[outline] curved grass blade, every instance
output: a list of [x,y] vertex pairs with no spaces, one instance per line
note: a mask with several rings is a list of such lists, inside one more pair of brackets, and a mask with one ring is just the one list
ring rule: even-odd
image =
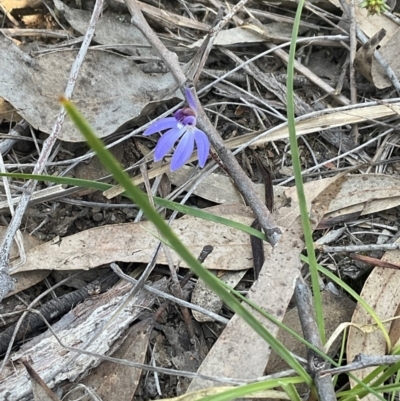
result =
[[289,136],[290,148],[297,192],[303,231],[309,262],[317,325],[319,330],[319,334],[323,344],[326,342],[325,335],[324,321],[322,307],[322,303],[315,252],[312,235],[312,231],[308,212],[301,170],[301,166],[297,140],[295,121],[294,96],[294,65],[296,46],[302,11],[305,0],[300,0],[298,4],[293,27],[289,55],[287,71],[287,112]]
[[297,373],[303,381],[310,385],[312,384],[312,379],[301,365],[279,341],[266,330],[264,326],[228,291],[225,288],[217,278],[201,265],[197,258],[191,254],[164,220],[149,203],[147,196],[134,185],[132,183],[129,176],[123,171],[122,167],[110,152],[105,148],[103,143],[94,133],[89,125],[71,102],[66,99],[60,99],[68,114],[74,123],[81,132],[90,146],[96,153],[99,159],[114,177],[124,188],[128,196],[141,207],[146,216],[154,223],[160,232],[168,241],[170,245],[190,267],[198,277],[204,280],[207,285],[236,313],[278,353]]

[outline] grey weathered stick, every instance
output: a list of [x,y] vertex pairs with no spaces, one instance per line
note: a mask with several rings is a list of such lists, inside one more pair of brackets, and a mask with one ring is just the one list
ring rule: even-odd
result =
[[[312,299],[310,291],[307,285],[301,276],[297,279],[295,290],[295,296],[304,337],[309,343],[322,350],[323,348],[318,329],[314,315],[314,309],[312,303]],[[309,349],[308,354],[308,362],[310,371],[313,373],[314,382],[317,390],[319,400],[328,401],[336,401],[336,398],[332,380],[330,376],[321,377],[320,373],[322,369],[326,368],[328,363],[313,351]]]
[[[226,147],[221,137],[207,116],[196,97],[198,112],[198,120],[200,129],[206,132],[211,143],[229,172],[233,180],[259,221],[270,243],[274,246],[280,238],[281,232],[273,220],[270,213],[264,204],[255,192],[253,184],[247,175],[246,175],[233,155]],[[136,0],[125,0],[132,17],[131,21],[144,35],[163,60],[170,70],[183,93],[187,79],[179,64],[176,54],[168,51],[148,24],[142,14],[139,6]]]
[[367,367],[377,366],[390,365],[400,362],[400,355],[372,355],[358,354],[351,363],[340,367],[329,369],[324,370],[320,375],[335,375],[352,371],[363,369]]
[[400,248],[400,243],[396,243],[374,244],[356,245],[344,246],[329,246],[316,244],[316,249],[321,252],[329,253],[340,252],[362,252],[383,251],[394,250]]
[[[37,181],[31,180],[26,185],[15,213],[8,228],[0,250],[0,303],[6,294],[14,289],[14,284],[8,272],[10,250],[15,234],[20,226],[22,219],[31,197],[37,185]],[[95,28],[96,23],[102,11],[103,5],[103,0],[96,0],[96,2],[89,26],[78,54],[72,66],[70,74],[64,94],[65,98],[70,98],[72,94],[77,78],[80,69],[90,44],[94,36]],[[50,135],[43,144],[42,151],[34,168],[32,174],[41,174],[51,153],[51,151],[61,131],[66,114],[65,110],[62,108],[59,113],[57,119]]]

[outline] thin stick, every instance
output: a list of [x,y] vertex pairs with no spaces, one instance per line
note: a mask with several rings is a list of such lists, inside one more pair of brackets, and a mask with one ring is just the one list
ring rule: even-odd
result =
[[[305,339],[310,343],[321,350],[323,350],[323,347],[314,315],[314,310],[311,293],[307,285],[304,281],[302,277],[297,279],[295,290],[296,303],[298,308],[300,321]],[[307,359],[309,368],[313,375],[314,381],[318,395],[318,399],[326,401],[336,401],[335,393],[332,380],[330,376],[321,376],[321,372],[325,367],[329,366],[329,362],[324,360],[312,350],[309,350]]]
[[400,243],[389,243],[385,244],[378,244],[360,245],[338,246],[330,246],[320,245],[316,244],[316,249],[321,252],[329,253],[342,252],[362,252],[383,251],[394,250],[400,248]]

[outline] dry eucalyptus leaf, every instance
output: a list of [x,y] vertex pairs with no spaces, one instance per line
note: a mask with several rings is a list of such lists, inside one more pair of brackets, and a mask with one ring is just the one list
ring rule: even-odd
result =
[[[356,304],[348,297],[344,295],[338,296],[329,291],[324,291],[321,293],[322,299],[323,311],[326,333],[326,337],[329,338],[341,323],[350,321]],[[306,359],[307,357],[307,349],[305,345],[301,343],[291,335],[287,333],[284,329],[280,329],[278,334],[277,339],[282,342],[286,349],[297,355]],[[301,336],[303,336],[297,308],[297,306],[286,313],[282,323],[289,327]],[[288,365],[273,350],[267,366],[267,374],[273,374],[288,369]],[[334,355],[337,350],[338,343],[340,336],[335,342],[336,347],[331,348],[330,355]]]
[[[171,73],[156,77],[144,74],[130,59],[107,52],[89,50],[78,76],[72,99],[78,108],[101,138],[109,135],[146,112],[160,101],[168,100],[175,97],[182,98],[181,94],[174,90],[175,86]],[[42,55],[37,58],[33,58],[19,49],[12,41],[0,35],[0,68],[2,72],[0,83],[0,96],[12,104],[21,116],[29,122],[33,127],[46,133],[50,133],[61,107],[58,99],[63,93],[73,63],[76,57],[77,51],[55,52]],[[69,119],[66,119],[59,139],[70,142],[79,142],[85,140]]]
[[[368,15],[368,11],[364,8],[355,5],[354,10],[357,27],[361,29],[369,39],[375,36],[383,27],[386,31],[386,35],[380,43],[379,52],[399,78],[399,74],[398,73],[400,65],[398,58],[398,53],[396,44],[399,42],[399,28],[396,22],[383,14],[377,15]],[[392,85],[391,81],[387,77],[384,71],[374,57],[371,59],[371,73],[372,81],[378,89],[383,89]],[[340,8],[341,8],[339,0],[330,0],[330,2]],[[361,71],[370,69],[368,66],[363,66]],[[349,0],[345,1],[349,4]]]
[[[271,351],[270,347],[259,335],[249,328],[248,324],[236,314],[230,321],[204,360],[198,372],[207,375],[228,377],[242,379],[254,379],[263,375]],[[258,279],[251,288],[248,294],[248,298],[274,316],[277,320],[281,320],[292,297],[296,280],[299,274],[299,269],[301,264],[299,255],[303,248],[303,244],[292,231],[285,231],[276,246],[272,249],[269,257],[267,256]],[[211,381],[195,378],[189,388],[189,392],[216,385]],[[277,336],[278,328],[267,319],[256,312],[251,312],[261,321],[272,335]]]
[[[193,193],[201,198],[206,199],[219,204],[244,204],[244,200],[243,198],[230,177],[225,175],[212,173],[202,180],[196,187]],[[192,174],[199,170],[195,168],[187,166],[183,166],[182,168],[174,172],[167,172],[172,184],[176,186],[180,186],[185,184],[192,179]],[[284,191],[288,188],[280,186],[274,186],[274,204],[277,205],[283,203]],[[260,183],[252,183],[259,197],[264,201],[265,195],[264,184]]]
[[386,34],[386,30],[382,29],[369,39],[367,43],[360,47],[356,54],[356,59],[355,57],[354,64],[355,68],[367,79],[372,83],[373,81],[372,72],[372,68],[374,56],[374,53],[377,47]]
[[[220,31],[214,41],[214,45],[219,46],[242,45],[252,43],[256,43],[265,42],[265,38],[251,30],[240,27],[237,27],[226,30]],[[204,40],[204,38],[195,42],[187,47],[192,48],[197,48],[201,46]]]
[[[26,289],[27,289],[40,282],[44,279],[50,274],[50,270],[33,270],[28,272],[13,273],[12,277],[15,281],[15,288],[12,292],[8,293],[6,297],[9,297]],[[23,243],[25,251],[26,252],[44,243],[38,239],[34,236],[30,235],[26,233],[22,233]],[[14,260],[18,257],[19,253],[15,242],[13,242],[10,255],[10,260]],[[3,226],[0,226],[0,238],[3,238],[7,230],[7,228]]]
[[[370,306],[381,320],[385,320],[393,318],[396,314],[399,308],[400,302],[400,270],[375,267],[366,281],[360,295]],[[371,332],[361,331],[354,327],[350,327],[347,345],[347,357],[350,362],[360,353],[372,355],[384,355],[388,352],[385,338],[380,330],[375,330]],[[371,325],[375,322],[360,304],[358,304],[353,316],[352,321],[355,325]],[[397,264],[400,264],[400,250],[392,250],[385,253],[382,260]],[[363,380],[375,367],[354,371],[353,373],[358,379]],[[390,322],[386,322],[385,325],[386,330],[389,330]],[[392,336],[393,344],[399,340]],[[353,387],[356,383],[351,381]],[[371,400],[376,398],[370,398]]]
[[[63,238],[56,244],[48,242],[27,252],[27,262],[17,270],[17,272],[43,269],[60,270],[75,270],[92,268],[115,261],[148,263],[151,259],[154,249],[158,241],[158,234],[151,222],[146,222],[109,225],[91,229]],[[250,242],[250,237],[247,233],[219,224],[190,216],[186,216],[173,222],[171,226],[182,241],[194,255],[199,255],[204,245],[211,245],[215,248],[207,258],[204,264],[208,269],[229,270],[244,270],[252,267],[252,256]],[[250,226],[254,218],[235,215],[228,215],[223,216]],[[158,263],[168,264],[163,252],[159,254]],[[264,242],[265,253],[269,253],[270,245]],[[173,256],[176,261],[181,258],[172,251]],[[181,266],[187,266],[183,261]]]
[[310,220],[312,224],[316,224],[313,226],[316,227],[322,219],[328,210],[332,202],[337,198],[339,193],[341,190],[346,177],[344,172],[335,176],[330,182],[330,184],[319,193],[314,198],[311,203],[310,216]]
[[394,314],[395,319],[392,321],[389,332],[391,343],[393,348],[397,348],[400,344],[400,302]]
[[52,391],[50,389],[39,375],[35,371],[26,360],[21,361],[24,365],[29,375],[33,393],[35,401],[61,401],[59,397]]
[[18,122],[22,120],[18,113],[10,103],[1,98],[0,99],[0,123],[4,122],[2,121],[7,121]]
[[[324,217],[326,219],[347,215],[352,213],[359,212],[363,215],[374,213],[396,207],[400,204],[400,195],[398,189],[400,185],[400,178],[396,176],[383,175],[379,174],[365,174],[361,175],[351,175],[345,176],[341,183],[340,188],[335,197],[333,196],[328,209]],[[311,182],[305,184],[306,195],[308,199],[313,194],[322,192],[335,178],[330,178]],[[285,194],[289,198],[297,201],[297,195],[295,187],[286,190]]]
[[[398,28],[394,34],[390,38],[379,50],[379,52],[384,59],[397,76],[397,78],[400,78],[400,62],[398,50],[398,46],[400,39],[400,28]],[[376,60],[375,57],[372,62],[372,77],[374,85],[379,89],[383,89],[392,86],[392,83],[387,76],[384,70]]]
[[[310,133],[321,131],[321,129],[328,129],[338,127],[345,125],[367,121],[373,119],[377,119],[394,115],[398,115],[400,111],[400,103],[391,103],[387,105],[375,105],[364,107],[353,108],[346,110],[342,108],[325,110],[321,114],[296,118],[296,135],[298,136]],[[251,144],[249,148],[256,148],[265,143],[286,138],[288,138],[288,132],[287,123],[283,123],[270,131],[268,135]],[[226,141],[228,148],[234,148],[239,146],[256,136],[253,134],[249,134]]]
[[[80,382],[95,390],[96,394],[103,400],[112,401],[132,401],[138,384],[140,380],[142,370],[137,368],[111,362],[104,360],[101,364],[90,372],[89,376],[86,377]],[[119,348],[115,352],[111,352],[111,356],[115,358],[132,361],[139,363],[145,363],[145,359],[151,332],[152,332],[152,323],[148,320],[142,320],[130,327],[128,331],[113,347],[113,349]],[[77,400],[78,396],[77,392],[73,392],[70,397],[65,399],[65,401]],[[91,397],[87,396],[81,401],[92,401]]]
[[[192,303],[195,304],[215,313],[219,313],[219,312],[223,305],[223,302],[219,296],[213,291],[209,287],[202,279],[198,279],[192,293],[191,300]],[[222,275],[217,277],[234,289],[246,273],[246,269],[242,271],[234,272],[226,272]],[[215,320],[209,316],[193,310],[193,317],[199,322],[211,322]]]
[[[121,22],[116,14],[105,11],[99,20],[96,25],[95,41],[100,44],[107,45],[118,45],[116,48],[117,50],[127,54],[145,58],[151,56],[153,57],[157,55],[153,50],[141,31],[129,22],[125,23]],[[59,0],[55,0],[54,4],[57,10],[61,12],[73,29],[84,35],[86,33],[92,13],[88,11],[78,9],[74,9],[69,7]]]

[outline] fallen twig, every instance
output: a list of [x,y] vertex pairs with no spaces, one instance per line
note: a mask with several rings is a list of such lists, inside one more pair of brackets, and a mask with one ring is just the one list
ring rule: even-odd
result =
[[[321,350],[323,349],[323,347],[314,316],[314,309],[312,303],[311,292],[300,275],[296,282],[295,293],[296,301],[304,337],[308,342]],[[309,370],[313,376],[319,400],[330,401],[336,401],[336,397],[332,380],[330,376],[321,376],[321,372],[329,363],[316,354],[313,350],[309,349],[307,358]]]

